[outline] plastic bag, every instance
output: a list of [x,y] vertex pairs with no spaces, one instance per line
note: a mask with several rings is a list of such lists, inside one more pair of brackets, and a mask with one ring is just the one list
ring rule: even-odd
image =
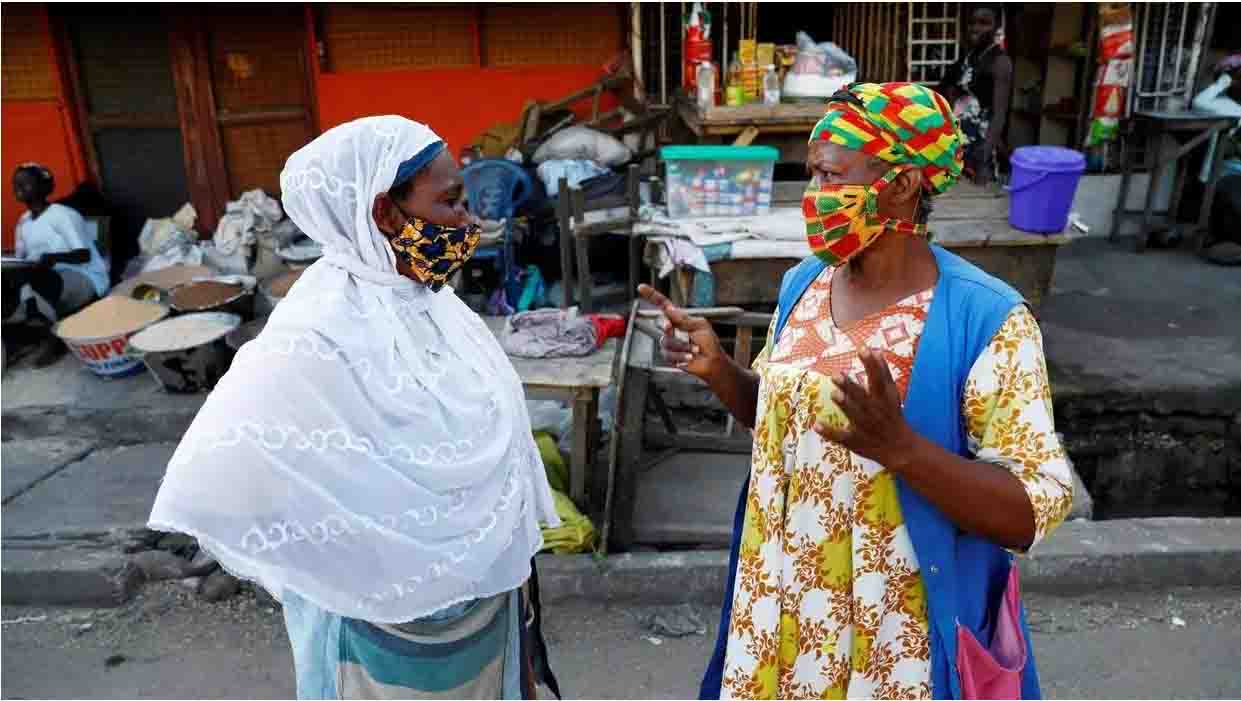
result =
[[532,160],[538,164],[553,160],[589,160],[608,167],[618,166],[630,160],[633,154],[625,144],[612,136],[581,125],[566,128],[553,135],[537,149]]
[[791,97],[814,98],[826,98],[857,79],[858,67],[854,58],[832,42],[816,43],[806,32],[797,32],[797,52],[793,67],[784,78],[783,95]]
[[539,450],[549,484],[553,490],[562,491],[567,491],[569,484],[569,473],[567,465],[562,457],[555,440],[551,434],[544,432],[536,432],[534,435],[536,444]]
[[150,272],[177,265],[201,265],[203,261],[203,253],[197,244],[197,236],[193,228],[196,221],[196,213],[192,205],[186,204],[171,218],[148,219],[144,224],[139,236],[140,255],[142,262],[138,272]]
[[561,555],[583,553],[593,550],[597,540],[597,534],[592,522],[578,510],[568,496],[558,490],[553,490],[555,510],[562,523],[558,528],[542,528],[544,540],[543,551]]
[[527,400],[527,409],[532,428],[536,432],[544,432],[560,436],[561,426],[567,421],[571,421],[571,410],[562,402],[550,400]]
[[1091,147],[1116,138],[1120,119],[1123,115],[1134,65],[1134,47],[1132,15],[1127,3],[1109,3],[1099,6],[1100,24],[1100,65],[1096,74],[1095,95],[1091,125],[1085,145]]
[[575,188],[585,181],[611,172],[607,169],[590,160],[570,160],[555,159],[545,161],[538,166],[537,173],[551,197],[558,196],[560,178],[567,179],[569,187]]

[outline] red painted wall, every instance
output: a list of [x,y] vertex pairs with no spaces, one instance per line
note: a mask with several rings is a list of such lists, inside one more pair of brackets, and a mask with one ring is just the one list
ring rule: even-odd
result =
[[[493,125],[516,121],[528,99],[555,101],[596,81],[602,74],[602,67],[590,65],[567,65],[512,68],[469,68],[434,70],[321,73],[317,75],[320,126],[324,130],[359,117],[387,114],[398,114],[427,124],[445,140],[454,155]],[[600,109],[605,112],[618,106],[615,98],[605,94]],[[589,113],[590,99],[580,102],[579,111]]]
[[[0,199],[0,245],[6,252],[13,249],[15,224],[25,208],[14,199],[11,176],[18,165],[31,161],[41,163],[53,172],[57,184],[52,198],[65,196],[84,180],[86,169],[81,149],[65,98],[66,93],[59,75],[59,56],[52,50],[52,64],[58,72],[52,78],[59,96],[58,100],[6,100],[0,103],[0,172],[3,176],[3,190]],[[51,31],[43,8],[38,26],[32,29],[46,34],[51,45]]]

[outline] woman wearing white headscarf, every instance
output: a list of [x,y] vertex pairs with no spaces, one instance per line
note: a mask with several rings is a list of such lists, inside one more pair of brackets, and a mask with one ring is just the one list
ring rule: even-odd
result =
[[374,117],[335,127],[290,157],[281,176],[283,205],[295,224],[324,247],[325,257],[302,275],[255,340],[245,345],[199,414],[170,462],[150,519],[152,529],[189,533],[231,573],[258,583],[283,603],[302,698],[519,698],[529,693],[523,585],[531,575],[531,558],[543,545],[539,523],[557,524],[552,497],[532,435],[519,377],[489,330],[443,283],[470,257],[479,237],[477,223],[464,209],[461,174],[439,138],[423,125],[398,117]]

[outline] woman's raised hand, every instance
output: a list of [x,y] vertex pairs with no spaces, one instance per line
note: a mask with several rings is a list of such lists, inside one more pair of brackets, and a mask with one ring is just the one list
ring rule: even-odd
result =
[[638,293],[645,300],[660,309],[666,318],[660,345],[663,357],[668,363],[708,382],[719,375],[729,361],[711,324],[707,319],[690,315],[687,311],[675,305],[665,296],[650,286],[645,284],[639,286]]

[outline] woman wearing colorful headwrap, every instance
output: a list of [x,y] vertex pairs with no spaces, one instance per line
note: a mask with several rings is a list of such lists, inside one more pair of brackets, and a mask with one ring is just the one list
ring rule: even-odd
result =
[[191,534],[228,572],[256,582],[281,601],[293,649],[299,698],[532,698],[530,655],[538,639],[529,623],[537,620],[537,595],[525,596],[533,556],[542,546],[540,523],[559,524],[515,369],[485,324],[444,283],[469,258],[479,240],[479,227],[464,207],[461,175],[441,139],[424,125],[392,116],[362,119],[331,129],[291,156],[281,174],[282,204],[299,228],[322,245],[326,255],[302,275],[258,336],[239,351],[230,371],[210,395],[170,462],[150,516],[150,528]]
[[1072,480],[1066,458],[1056,436],[1038,325],[1018,294],[1008,286],[926,239],[929,203],[961,174],[961,137],[945,98],[919,84],[855,84],[833,98],[811,137],[807,166],[812,176],[802,204],[812,256],[786,274],[767,344],[752,369],[738,366],[724,353],[708,322],[674,306],[648,287],[642,295],[662,307],[670,323],[661,345],[668,361],[705,380],[740,422],[755,429],[752,469],[738,507],[720,638],[703,682],[702,698],[824,698],[1037,697],[1038,683],[1021,616],[1014,555],[1035,545],[1065,517],[1071,504]]

